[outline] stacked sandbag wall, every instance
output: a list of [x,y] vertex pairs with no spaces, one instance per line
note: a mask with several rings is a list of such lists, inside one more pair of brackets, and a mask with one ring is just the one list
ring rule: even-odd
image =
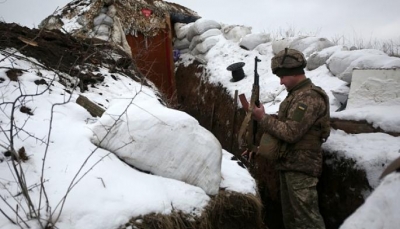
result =
[[219,23],[215,21],[201,18],[194,22],[188,23],[175,23],[174,28],[176,36],[174,40],[174,49],[179,51],[179,54],[184,54],[188,53],[196,57],[197,60],[204,64],[207,62],[203,55],[207,54],[209,50],[217,44],[220,39],[229,40],[237,42],[240,47],[247,50],[254,50],[258,45],[266,43],[271,41],[270,35],[265,33],[251,34],[251,27],[240,25],[227,25]]
[[174,28],[176,36],[174,40],[174,49],[179,51],[180,54],[190,53],[192,55],[197,57],[201,62],[206,63],[205,59],[200,56],[205,55],[221,38],[221,24],[215,21],[201,18],[196,21],[187,24],[183,23],[175,23]]
[[342,106],[340,110],[344,109],[346,105],[350,86],[352,81],[352,77],[353,69],[375,69],[396,68],[400,68],[400,58],[388,56],[387,54],[379,50],[373,49],[364,49],[358,50],[354,47],[349,48],[342,45],[337,45],[325,38],[308,36],[303,36],[299,37],[292,37],[274,40],[272,43],[272,50],[275,55],[286,48],[292,48],[303,52],[307,60],[306,70],[311,71],[325,65],[331,74],[339,79],[344,81],[345,85],[331,92],[340,103]]

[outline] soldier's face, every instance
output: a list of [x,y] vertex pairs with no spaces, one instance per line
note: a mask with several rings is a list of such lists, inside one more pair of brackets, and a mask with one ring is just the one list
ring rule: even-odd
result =
[[280,77],[280,84],[285,86],[287,91],[288,91],[295,86],[298,82],[298,81],[296,77],[292,75],[293,76],[284,76]]

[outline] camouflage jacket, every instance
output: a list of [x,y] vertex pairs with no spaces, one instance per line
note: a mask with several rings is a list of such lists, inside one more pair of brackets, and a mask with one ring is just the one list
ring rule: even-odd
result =
[[329,99],[323,90],[313,84],[310,79],[305,79],[289,91],[288,95],[280,105],[277,119],[269,115],[265,115],[260,124],[264,132],[267,132],[281,140],[281,145],[279,154],[279,158],[277,162],[277,169],[281,170],[296,171],[302,172],[316,177],[320,176],[322,169],[322,159],[321,146],[323,141],[327,139],[330,130],[329,123]]

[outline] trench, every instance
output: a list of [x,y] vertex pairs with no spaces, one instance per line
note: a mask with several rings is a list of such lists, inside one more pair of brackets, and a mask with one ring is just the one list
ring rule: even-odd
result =
[[[208,75],[206,67],[195,60],[192,64],[186,66],[182,63],[177,62],[175,68],[176,91],[177,101],[181,110],[189,114],[198,120],[200,124],[214,134],[216,138],[221,142],[222,147],[233,154],[246,165],[250,173],[256,180],[259,194],[263,204],[262,220],[269,229],[279,229],[284,228],[282,220],[279,191],[279,182],[278,173],[274,170],[269,162],[262,158],[257,158],[255,164],[247,164],[240,156],[242,151],[239,146],[237,140],[240,127],[245,115],[243,108],[238,108],[236,103],[232,97],[223,86],[222,84],[212,84],[207,81]],[[345,219],[349,216],[360,206],[364,203],[364,194],[372,190],[367,180],[365,171],[355,169],[355,162],[344,158],[339,158],[335,156],[335,152],[323,152],[324,157],[323,170],[320,180],[317,187],[319,198],[320,212],[324,219],[327,229],[338,229]],[[262,135],[259,132],[257,136]]]

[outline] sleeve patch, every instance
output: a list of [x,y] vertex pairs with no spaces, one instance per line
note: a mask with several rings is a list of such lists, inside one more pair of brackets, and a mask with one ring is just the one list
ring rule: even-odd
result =
[[300,103],[294,112],[292,120],[293,118],[293,120],[298,122],[302,121],[303,118],[305,113],[307,110],[308,106],[302,103]]

